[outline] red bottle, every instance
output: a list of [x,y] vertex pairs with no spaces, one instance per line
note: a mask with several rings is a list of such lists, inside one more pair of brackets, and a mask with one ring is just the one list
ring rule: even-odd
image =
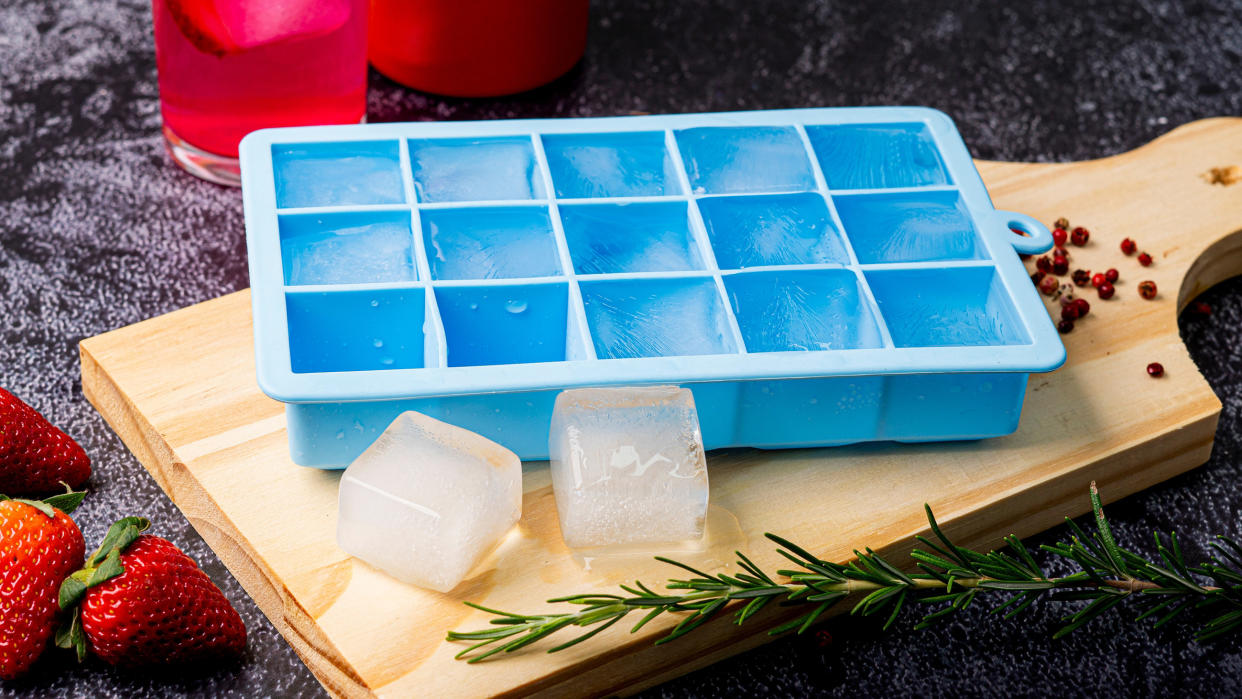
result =
[[585,48],[589,0],[373,0],[370,17],[369,60],[378,71],[401,84],[426,92],[463,97],[496,96],[524,91],[542,85],[564,74],[579,60]]

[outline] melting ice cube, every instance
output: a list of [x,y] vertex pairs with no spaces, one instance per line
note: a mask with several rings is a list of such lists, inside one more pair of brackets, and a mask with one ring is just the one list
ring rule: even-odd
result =
[[708,479],[702,440],[692,392],[674,387],[642,387],[634,388],[566,390],[559,395],[555,405],[550,440],[552,482],[563,538],[570,548],[628,548],[701,539],[708,502]]
[[514,453],[481,436],[414,412],[404,412],[345,470],[340,483],[337,541],[344,551],[407,583],[444,592],[453,589],[517,522],[521,511],[521,463]]

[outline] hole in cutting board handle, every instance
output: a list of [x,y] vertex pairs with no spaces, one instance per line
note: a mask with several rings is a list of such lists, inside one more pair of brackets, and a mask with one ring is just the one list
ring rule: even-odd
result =
[[1179,315],[1192,300],[1212,287],[1233,277],[1242,275],[1242,229],[1239,229],[1210,245],[1196,258],[1187,271],[1179,290],[1176,307]]

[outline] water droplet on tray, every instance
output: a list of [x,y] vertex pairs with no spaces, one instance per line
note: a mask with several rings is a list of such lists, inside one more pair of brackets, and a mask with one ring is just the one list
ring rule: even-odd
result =
[[510,300],[505,303],[505,308],[508,313],[519,314],[525,312],[528,306],[527,302],[523,300]]

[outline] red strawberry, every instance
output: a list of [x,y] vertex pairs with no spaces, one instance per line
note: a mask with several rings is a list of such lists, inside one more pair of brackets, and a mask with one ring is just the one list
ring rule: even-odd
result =
[[65,513],[74,510],[84,493],[70,493],[50,498],[46,502],[4,499],[0,504],[0,679],[10,680],[22,675],[39,657],[55,630],[58,611],[57,593],[62,581],[83,563],[84,553],[83,537],[78,527]]
[[69,436],[51,424],[39,413],[5,389],[0,388],[0,492],[12,494],[44,494],[59,491],[64,483],[75,489],[85,483],[91,472],[89,459],[82,448]]
[[113,525],[99,550],[61,586],[61,608],[82,601],[68,633],[58,637],[58,645],[77,648],[80,659],[88,649],[107,663],[131,667],[159,664],[179,664],[240,655],[246,644],[246,630],[240,617],[222,593],[188,556],[167,540],[139,533],[150,525],[144,518],[126,518]]

